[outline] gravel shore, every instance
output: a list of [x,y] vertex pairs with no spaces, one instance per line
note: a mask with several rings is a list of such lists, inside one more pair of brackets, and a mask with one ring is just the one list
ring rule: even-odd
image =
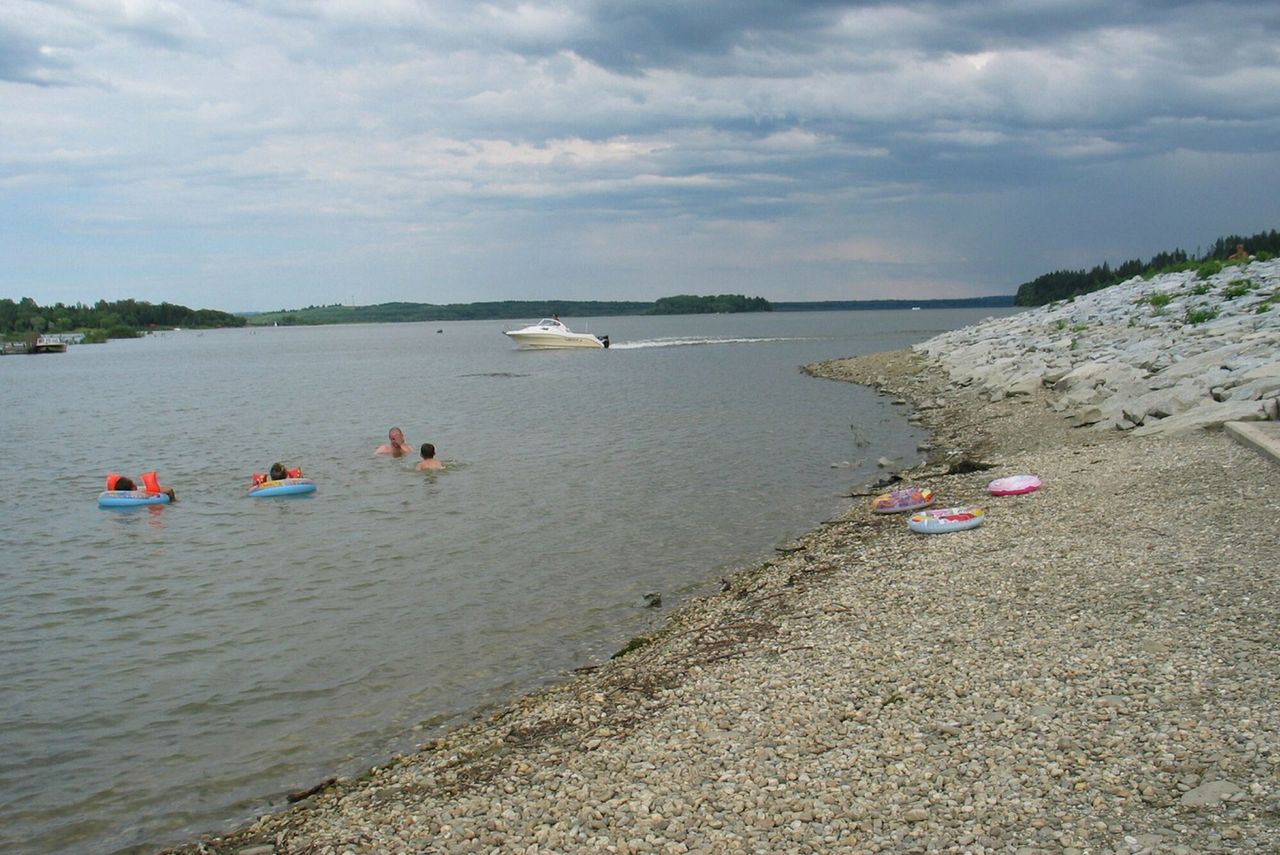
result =
[[[864,497],[853,498],[849,512],[727,583],[722,594],[684,606],[653,638],[636,640],[626,654],[354,780],[337,783],[235,834],[170,850],[183,853],[676,852],[907,852],[1118,853],[1279,852],[1280,842],[1280,466],[1212,430],[1146,437],[1069,428],[1039,390],[993,401],[953,385],[919,354],[902,351],[811,366],[815,375],[868,384],[909,403],[932,435],[926,462],[903,474],[907,482],[936,490],[942,506],[976,502],[987,507],[988,521],[972,531],[930,536],[911,534],[901,516],[873,516]],[[1037,473],[1045,488],[1025,497],[994,499],[984,492],[992,477]]]

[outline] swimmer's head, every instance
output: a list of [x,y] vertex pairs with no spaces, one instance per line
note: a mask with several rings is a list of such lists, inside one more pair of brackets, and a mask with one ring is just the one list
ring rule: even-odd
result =
[[420,450],[422,459],[432,459],[435,455],[435,448],[433,444],[429,443],[423,443]]
[[391,443],[395,445],[404,445],[405,439],[402,430],[398,427],[392,427],[388,433],[388,438]]
[[273,464],[270,470],[269,475],[270,480],[282,480],[287,478],[287,471],[283,464],[278,462]]

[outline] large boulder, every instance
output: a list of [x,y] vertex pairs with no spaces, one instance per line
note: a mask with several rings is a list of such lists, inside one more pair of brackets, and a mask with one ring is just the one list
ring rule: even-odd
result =
[[1232,341],[1228,344],[1223,345],[1180,360],[1162,372],[1162,376],[1175,378],[1202,377],[1212,384],[1239,368],[1241,358],[1255,349],[1256,345],[1251,342]]
[[1227,382],[1221,396],[1225,400],[1253,400],[1273,396],[1280,388],[1280,362],[1272,362],[1256,366]]
[[1190,430],[1209,428],[1217,428],[1229,421],[1259,421],[1269,419],[1271,401],[1235,401],[1217,402],[1207,397],[1203,402],[1181,414],[1154,421],[1149,421],[1133,431],[1136,436],[1167,434]]
[[1121,409],[1126,418],[1134,424],[1143,425],[1149,418],[1164,419],[1185,412],[1210,399],[1209,389],[1191,381],[1186,381],[1166,388],[1152,390],[1124,401]]

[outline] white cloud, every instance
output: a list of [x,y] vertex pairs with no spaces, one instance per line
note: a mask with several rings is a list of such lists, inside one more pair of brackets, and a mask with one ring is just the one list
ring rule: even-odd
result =
[[[1094,208],[1127,206],[1119,191],[1162,205],[1179,186],[1208,192],[1171,153],[1195,153],[1226,170],[1238,154],[1249,156],[1256,192],[1229,229],[1270,228],[1280,215],[1280,12],[1252,6],[1247,25],[1192,1],[1159,16],[1132,4],[1051,2],[990,4],[775,2],[675,4],[637,0],[626,7],[575,0],[489,3],[361,0],[188,0],[2,0],[0,56],[0,254],[16,261],[0,273],[0,295],[60,282],[95,300],[100,282],[129,290],[116,270],[133,270],[141,281],[173,282],[187,253],[202,259],[198,269],[287,281],[300,306],[313,302],[306,283],[342,291],[343,255],[368,263],[361,278],[384,283],[378,299],[404,298],[408,270],[503,249],[517,268],[521,253],[565,260],[555,277],[528,287],[571,287],[572,259],[589,250],[595,272],[617,265],[618,298],[643,285],[645,264],[661,269],[660,281],[716,284],[784,299],[802,278],[806,292],[925,280],[921,267],[953,291],[961,268],[976,293],[1019,284],[992,247],[1015,216],[1018,230],[1035,221],[1027,270],[1098,238],[1073,215],[1086,191]],[[458,265],[456,280],[468,296],[507,286],[500,267]],[[122,244],[153,241],[153,250],[124,265],[114,257],[111,238]],[[212,273],[180,277],[196,295],[222,285]],[[1150,185],[1097,181],[1112,168],[1146,176]],[[1044,211],[1034,218],[1011,200],[1035,198]],[[1134,255],[1169,248],[1135,236]],[[5,223],[23,223],[23,239],[5,238]],[[230,245],[254,246],[219,261]]]

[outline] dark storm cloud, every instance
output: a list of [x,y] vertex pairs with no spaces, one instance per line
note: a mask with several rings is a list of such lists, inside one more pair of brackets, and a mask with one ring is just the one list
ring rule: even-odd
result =
[[584,11],[589,23],[582,32],[570,36],[565,46],[604,68],[628,74],[656,68],[727,69],[733,65],[725,62],[738,47],[795,49],[814,39],[819,39],[835,17],[850,4],[837,2],[787,2],[783,0],[709,0],[693,3],[676,0],[642,0],[638,2],[596,2],[587,4]]
[[39,86],[57,86],[72,82],[69,74],[70,63],[58,59],[49,52],[35,39],[0,22],[0,81]]
[[[350,296],[354,276],[374,299],[466,299],[477,295],[654,296],[650,288],[734,288],[785,298],[823,298],[916,288],[925,296],[1006,287],[1055,267],[1135,255],[1277,225],[1280,204],[1280,3],[1070,0],[979,2],[781,2],[777,0],[565,0],[561,2],[420,0],[10,0],[0,34],[0,255],[19,262],[0,276],[75,281],[138,266],[153,280],[219,289],[230,281],[287,283],[299,305]],[[34,224],[49,225],[42,241],[11,238]],[[123,257],[119,245],[155,239],[155,248]],[[540,279],[507,275],[523,267],[545,271]],[[68,247],[93,260],[64,265]],[[1010,238],[1027,248],[1013,257],[1002,250]],[[246,285],[242,305],[250,308],[260,289]],[[77,238],[102,235],[86,256]]]

